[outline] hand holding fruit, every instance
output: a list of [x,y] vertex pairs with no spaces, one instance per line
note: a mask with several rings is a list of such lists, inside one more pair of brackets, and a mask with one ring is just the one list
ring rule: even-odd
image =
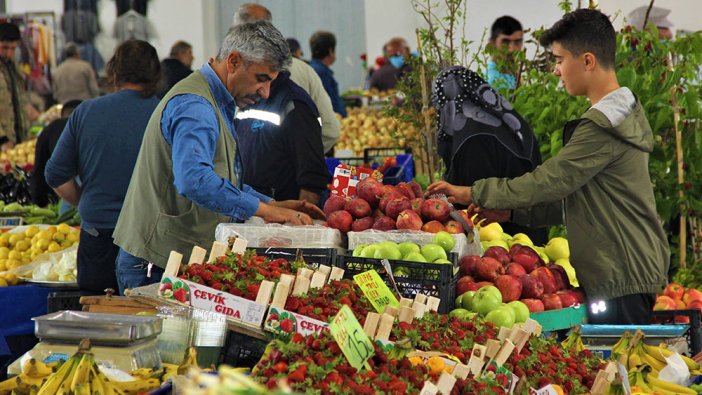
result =
[[326,218],[325,214],[320,208],[313,204],[304,200],[288,200],[284,201],[271,201],[269,205],[285,208],[301,212],[306,214],[312,218],[320,220],[325,220]]
[[457,186],[444,181],[440,181],[429,185],[425,194],[426,197],[436,194],[442,194],[446,195],[450,203],[457,203],[465,205],[468,205],[472,203],[471,187]]
[[501,223],[502,222],[508,222],[511,218],[511,210],[487,209],[472,204],[467,208],[468,212],[471,217],[475,214],[479,215],[477,216],[478,220],[485,220],[485,225],[495,222]]
[[290,223],[294,225],[311,225],[312,223],[310,216],[302,212],[287,208],[261,202],[258,209],[254,215],[261,217],[266,223]]

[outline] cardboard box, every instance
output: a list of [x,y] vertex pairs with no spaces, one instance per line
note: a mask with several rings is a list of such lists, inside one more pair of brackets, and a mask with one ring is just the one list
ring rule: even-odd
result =
[[171,275],[163,275],[159,289],[159,297],[178,302],[192,307],[224,314],[229,319],[250,325],[261,327],[268,305],[259,303],[240,297]]
[[329,331],[329,324],[312,318],[282,309],[271,307],[266,318],[264,326],[264,330],[276,333],[286,333],[288,334],[299,333],[304,336],[306,336],[324,331]]
[[382,173],[376,171],[370,168],[357,167],[341,164],[336,167],[334,173],[331,188],[331,195],[338,195],[352,198],[356,198],[356,185],[361,181],[366,178],[373,176],[381,182],[383,177]]

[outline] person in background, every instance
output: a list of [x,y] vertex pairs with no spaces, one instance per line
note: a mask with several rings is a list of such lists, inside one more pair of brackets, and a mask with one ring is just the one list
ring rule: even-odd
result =
[[318,31],[311,36],[310,43],[312,54],[310,65],[319,76],[325,89],[331,100],[334,111],[344,118],[348,115],[340,95],[338,84],[330,67],[336,61],[336,41],[335,37],[332,33],[323,31]]
[[11,23],[0,23],[0,150],[5,151],[12,148],[17,143],[21,142],[26,136],[25,92],[23,79],[14,59],[16,51],[21,39],[19,28]]
[[[322,139],[323,149],[325,153],[329,153],[340,136],[340,131],[341,125],[334,112],[331,100],[324,87],[320,78],[312,67],[304,61],[298,58],[292,57],[292,62],[289,68],[290,74],[290,79],[305,90],[310,96],[314,102],[320,114],[322,125]],[[246,3],[241,6],[233,16],[232,21],[232,25],[238,25],[244,23],[250,23],[263,20],[263,21],[272,22],[272,16],[269,10],[259,4],[253,3]]]
[[370,78],[370,88],[374,88],[380,91],[386,91],[390,89],[394,89],[401,77],[410,71],[410,67],[407,63],[410,57],[410,49],[405,40],[399,37],[394,37],[383,48],[384,54],[386,61],[381,67],[373,72]]
[[[673,33],[671,29],[673,26],[672,22],[667,18],[671,11],[672,10],[654,6],[652,6],[648,16],[647,25],[651,26],[652,25],[657,27],[659,38],[662,40],[671,40],[673,37]],[[644,28],[644,20],[649,6],[642,6],[635,9],[629,13],[626,19],[626,22],[641,32]]]
[[292,58],[300,59],[304,56],[300,44],[298,40],[294,38],[287,38],[286,40],[288,44],[291,54]]
[[163,60],[161,64],[163,70],[164,80],[162,88],[158,95],[161,98],[178,82],[190,75],[193,72],[191,68],[194,60],[191,44],[184,41],[177,41],[171,48],[169,57]]
[[224,39],[216,57],[173,87],[161,101],[149,120],[137,162],[114,234],[115,243],[120,246],[117,269],[120,291],[160,281],[170,252],[174,250],[186,253],[196,245],[209,248],[212,244],[217,224],[246,220],[255,215],[267,222],[290,223],[295,225],[312,224],[312,218],[325,218],[320,209],[304,201],[276,201],[257,192],[242,182],[243,167],[251,165],[241,162],[234,123],[237,107],[244,109],[269,96],[271,82],[290,64],[289,48],[282,35],[269,22],[261,22],[234,25]]
[[491,58],[488,62],[487,67],[487,82],[496,89],[507,88],[511,90],[516,88],[516,76],[519,71],[518,64],[514,63],[512,53],[521,51],[523,46],[523,29],[521,23],[511,16],[502,16],[494,21],[491,27],[491,33],[488,45],[488,50],[491,54]]
[[570,121],[564,127],[562,150],[531,172],[514,178],[490,178],[477,181],[472,187],[454,186],[443,181],[429,185],[427,194],[444,193],[457,203],[476,205],[479,213],[501,221],[510,220],[517,223],[551,225],[565,221],[570,249],[570,260],[578,275],[578,281],[588,297],[588,324],[650,325],[655,296],[667,282],[669,259],[668,243],[657,212],[648,163],[654,144],[653,134],[643,108],[630,89],[619,85],[615,68],[616,33],[607,15],[593,9],[578,9],[565,15],[540,37],[541,45],[550,48],[556,62],[554,73],[571,96],[587,96],[592,106],[578,119]]
[[112,235],[120,213],[148,121],[159,101],[155,95],[161,78],[161,67],[156,50],[147,41],[129,40],[117,47],[113,56],[108,62],[106,70],[117,91],[113,93],[83,102],[72,114],[45,168],[46,181],[60,197],[73,206],[77,206],[82,220],[77,261],[77,280],[81,290],[94,293],[103,293],[106,288],[117,289],[118,285],[115,270],[115,262],[119,249],[113,242]]
[[29,187],[33,204],[43,207],[58,200],[58,196],[47,183],[44,173],[47,163],[52,154],[63,131],[68,122],[69,117],[75,109],[82,102],[79,100],[72,100],[62,105],[61,112],[61,118],[55,120],[50,123],[42,130],[38,136],[35,148],[35,160],[33,174],[30,180]]
[[73,100],[87,100],[98,96],[99,92],[96,76],[91,65],[87,61],[81,60],[79,48],[75,43],[68,43],[65,48],[66,59],[57,67],[53,75],[53,94],[55,99],[58,103],[63,104]]

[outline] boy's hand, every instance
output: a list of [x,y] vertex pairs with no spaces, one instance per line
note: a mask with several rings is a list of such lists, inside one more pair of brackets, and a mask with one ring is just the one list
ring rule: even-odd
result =
[[485,220],[485,225],[495,222],[501,223],[502,222],[508,222],[511,218],[511,210],[485,209],[471,204],[467,210],[471,218],[474,214],[478,214],[478,220]]
[[272,201],[268,204],[274,206],[286,208],[304,213],[311,217],[312,219],[325,220],[326,218],[325,214],[320,208],[313,204],[307,201],[303,200],[288,200],[284,201]]
[[444,181],[440,181],[429,185],[425,194],[425,197],[435,194],[445,194],[448,198],[449,202],[462,204],[467,206],[472,203],[471,194],[471,187],[456,186]]

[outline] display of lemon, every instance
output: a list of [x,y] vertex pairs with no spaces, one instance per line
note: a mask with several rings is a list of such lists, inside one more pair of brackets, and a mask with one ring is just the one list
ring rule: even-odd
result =
[[30,240],[24,239],[17,242],[14,248],[18,251],[26,251],[30,249],[31,245],[31,244]]
[[62,223],[57,226],[57,232],[59,232],[65,235],[71,233],[71,228],[68,224]]
[[10,251],[9,247],[3,246],[1,247],[0,248],[0,259],[4,259],[8,258],[8,255]]
[[19,267],[23,264],[22,263],[20,259],[22,258],[18,259],[11,258],[7,260],[6,265],[7,270],[11,270]]
[[56,241],[52,241],[49,245],[47,249],[48,252],[56,252],[61,250],[62,248]]
[[[45,240],[50,241],[53,233],[47,230],[42,230],[44,231],[40,231],[37,235],[39,238]],[[47,245],[48,247],[48,244]]]
[[25,233],[26,237],[32,238],[40,232],[40,230],[38,226],[32,225],[27,228],[24,233]]
[[9,245],[14,247],[18,241],[25,239],[27,237],[22,233],[13,233],[9,238]]
[[7,233],[3,233],[5,234],[0,235],[0,246],[8,246],[9,244],[9,240],[11,235]]

